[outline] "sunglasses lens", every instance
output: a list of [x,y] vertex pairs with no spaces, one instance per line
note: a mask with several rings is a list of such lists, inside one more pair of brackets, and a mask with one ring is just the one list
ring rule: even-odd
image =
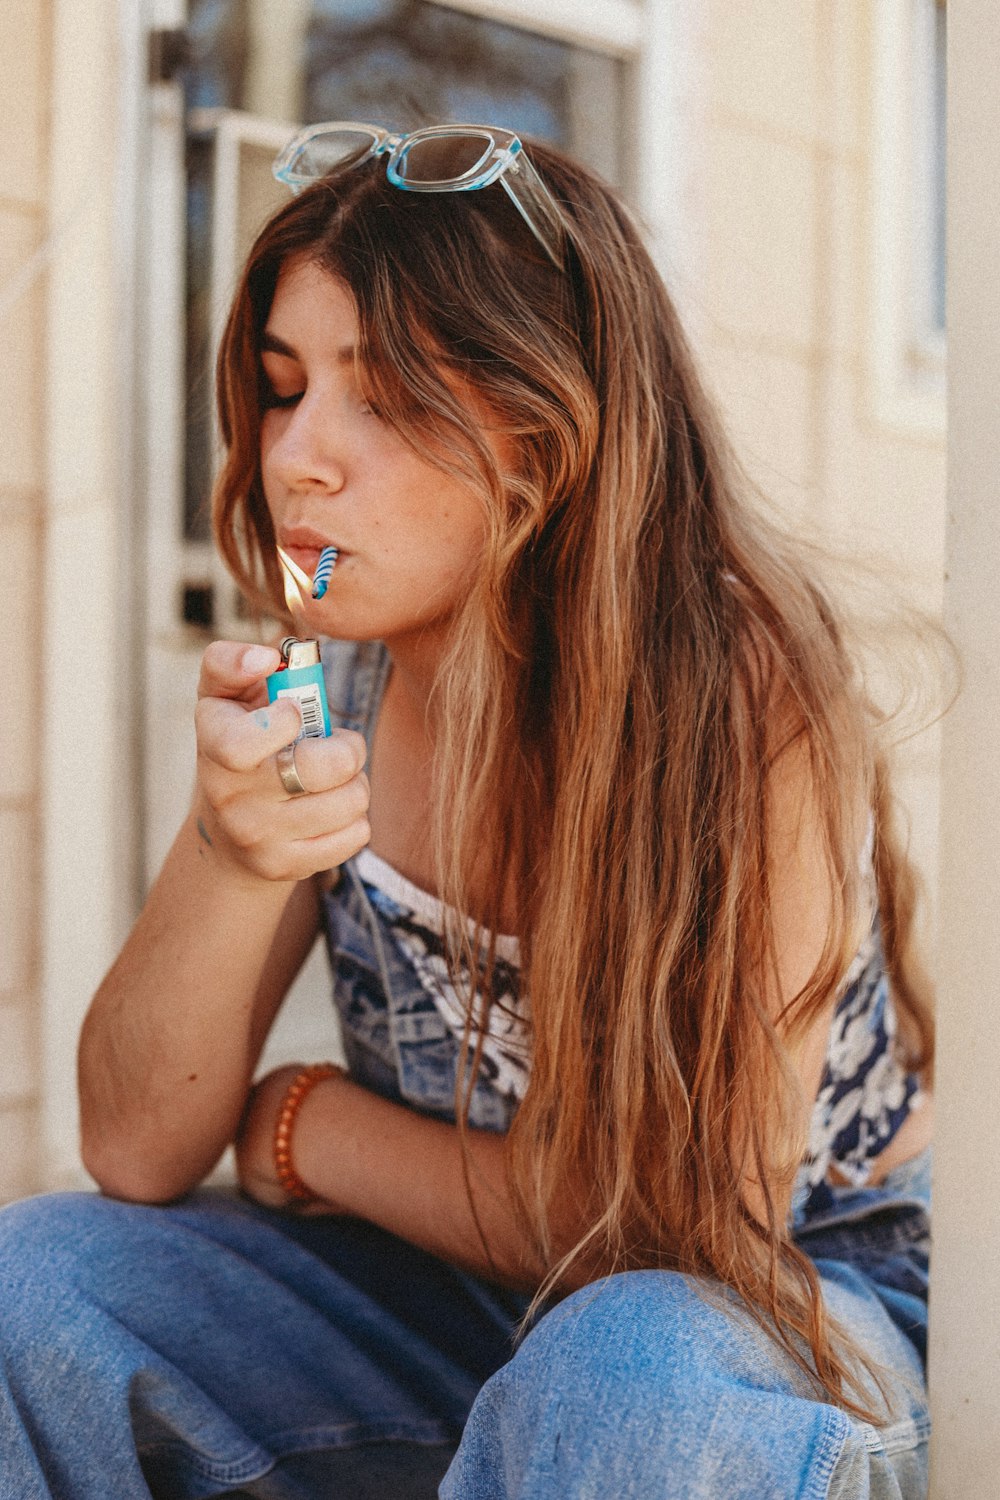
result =
[[414,184],[451,183],[474,175],[483,168],[491,156],[494,145],[493,137],[486,132],[421,137],[408,141],[400,155],[397,172],[402,182]]
[[369,132],[358,130],[340,130],[314,135],[304,143],[290,165],[291,172],[298,178],[313,180],[324,176],[336,170],[356,164],[368,154],[376,142],[376,137]]

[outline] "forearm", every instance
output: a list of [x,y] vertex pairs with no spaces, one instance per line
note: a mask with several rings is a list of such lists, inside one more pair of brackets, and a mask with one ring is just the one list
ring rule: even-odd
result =
[[542,1270],[516,1215],[507,1173],[506,1141],[502,1135],[470,1128],[465,1134],[465,1164],[459,1128],[373,1094],[344,1078],[317,1085],[305,1099],[295,1123],[293,1155],[296,1169],[308,1188],[340,1210],[369,1220],[423,1249],[479,1275],[532,1291],[542,1279]]
[[[286,699],[266,704],[265,677],[280,665],[277,650],[222,640],[208,647],[203,658],[195,714],[197,769],[195,802],[123,953],[99,989],[84,1026],[80,1050],[82,1149],[85,1163],[106,1192],[152,1201],[178,1196],[203,1178],[237,1130],[259,1052],[279,1005],[317,933],[318,909],[314,876],[339,866],[369,838],[363,737],[338,728],[322,739],[300,739],[301,711]],[[295,741],[301,791],[292,796],[277,773],[273,757]]]
[[235,1131],[259,1050],[283,988],[280,982],[266,983],[275,937],[297,883],[267,881],[239,871],[204,837],[194,813],[184,825],[123,952],[97,992],[83,1028],[79,1058],[82,1144],[85,1163],[104,1188],[126,1197],[171,1198],[195,1183],[210,1169]]

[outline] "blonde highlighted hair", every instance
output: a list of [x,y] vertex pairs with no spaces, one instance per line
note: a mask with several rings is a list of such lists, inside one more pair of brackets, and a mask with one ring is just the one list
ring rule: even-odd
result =
[[[786,738],[807,748],[834,899],[821,963],[784,1018],[792,1033],[818,1014],[841,982],[864,920],[858,840],[873,810],[883,935],[910,1066],[929,1066],[932,1035],[924,984],[907,958],[912,901],[906,869],[891,841],[877,719],[866,701],[834,610],[783,537],[749,504],[669,298],[628,213],[608,187],[554,149],[534,144],[531,157],[567,217],[567,268],[555,270],[500,191],[413,196],[390,187],[378,163],[318,183],[274,216],[252,250],[219,354],[219,401],[227,458],[215,494],[216,532],[223,554],[251,600],[281,615],[281,586],[260,472],[259,343],[282,266],[301,256],[348,286],[358,307],[361,369],[380,411],[417,450],[477,488],[487,520],[486,555],[440,671],[435,697],[437,850],[441,896],[485,933],[498,932],[503,892],[515,890],[532,1030],[532,1078],[508,1138],[513,1196],[551,1286],[563,1277],[647,1266],[679,1269],[730,1286],[814,1381],[818,1396],[872,1417],[866,1362],[825,1316],[814,1266],[793,1244],[765,1184],[786,1180],[795,1163],[776,1160],[775,1118],[795,1113],[790,1066],[763,993],[774,962],[767,847],[769,774]],[[585,1238],[567,1246],[553,1217],[565,1182],[586,1183]],[[504,469],[460,392],[464,385],[515,457]],[[744,1201],[747,1176],[765,1185],[766,1223]],[[456,931],[456,965],[473,957],[463,924]],[[488,1000],[489,975],[468,967]],[[488,892],[472,911],[468,891]]]

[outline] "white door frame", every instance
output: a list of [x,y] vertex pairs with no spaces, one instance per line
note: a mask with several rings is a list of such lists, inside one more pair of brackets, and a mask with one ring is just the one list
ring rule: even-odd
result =
[[89,999],[133,920],[138,892],[139,764],[141,753],[141,591],[133,395],[138,371],[135,299],[146,37],[139,7],[123,0],[54,0],[51,21],[51,119],[48,156],[51,257],[48,268],[45,450],[47,523],[44,529],[44,682],[46,706],[41,771],[40,989],[40,1178],[46,1188],[85,1181],[79,1159],[75,1059],[80,1024]]
[[939,976],[939,1099],[934,1179],[935,1220],[930,1355],[932,1417],[931,1492],[935,1500],[994,1500],[1000,1468],[1000,1175],[997,1168],[997,1101],[1000,1096],[1000,1029],[996,1018],[1000,984],[1000,860],[1000,594],[997,589],[997,494],[1000,484],[996,410],[1000,397],[1000,243],[996,231],[996,185],[1000,178],[1000,98],[995,81],[1000,52],[1000,13],[995,0],[965,0],[949,9],[948,173],[949,177],[949,466],[944,622],[964,661],[964,691],[943,724]]

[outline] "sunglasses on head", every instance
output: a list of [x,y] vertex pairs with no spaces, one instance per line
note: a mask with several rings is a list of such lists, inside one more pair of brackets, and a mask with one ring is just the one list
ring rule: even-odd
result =
[[375,157],[386,156],[387,179],[404,191],[435,193],[475,191],[499,182],[553,263],[562,270],[566,227],[558,206],[526,155],[519,136],[499,127],[476,125],[437,125],[398,135],[375,125],[344,121],[314,124],[301,131],[278,156],[273,167],[274,176],[297,192],[332,173],[360,166]]

